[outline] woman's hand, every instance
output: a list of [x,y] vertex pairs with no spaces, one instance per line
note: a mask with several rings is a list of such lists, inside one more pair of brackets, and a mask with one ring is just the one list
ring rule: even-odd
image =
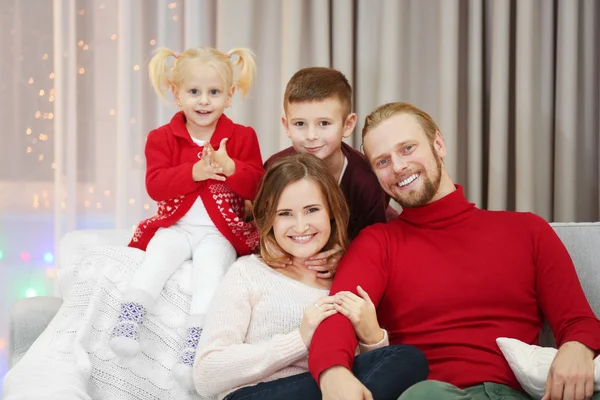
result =
[[310,305],[305,309],[300,327],[300,334],[307,348],[309,348],[314,332],[321,322],[327,318],[337,313],[337,312],[334,308],[334,303],[335,299],[334,296],[327,296],[322,298],[315,303]]
[[334,295],[335,301],[334,307],[336,311],[347,317],[351,322],[358,338],[361,343],[368,345],[379,343],[384,337],[384,333],[378,323],[375,307],[366,291],[357,285],[357,291],[360,297],[351,292],[345,291],[339,292]]

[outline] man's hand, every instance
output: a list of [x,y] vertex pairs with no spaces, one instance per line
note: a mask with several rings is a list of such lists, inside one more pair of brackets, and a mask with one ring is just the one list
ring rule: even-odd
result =
[[335,366],[324,371],[320,376],[320,386],[323,400],[374,400],[371,392],[346,368],[342,366]]
[[342,254],[341,250],[343,249],[337,244],[333,249],[319,253],[309,258],[305,261],[305,265],[311,270],[317,271],[317,278],[327,279],[331,278],[335,273]]
[[545,394],[542,400],[582,400],[589,399],[593,396],[594,382],[594,366],[593,359],[594,355],[593,351],[581,343],[573,341],[564,343],[558,351],[551,365],[547,380]]
[[227,152],[226,145],[228,139],[224,138],[220,143],[219,150],[215,151],[213,147],[208,142],[206,145],[210,154],[211,154],[212,158],[222,169],[224,175],[228,177],[234,174],[235,170],[235,162],[230,157]]

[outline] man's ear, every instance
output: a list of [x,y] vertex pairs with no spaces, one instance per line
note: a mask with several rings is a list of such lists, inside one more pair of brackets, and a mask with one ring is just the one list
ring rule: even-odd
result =
[[347,138],[351,135],[355,128],[357,121],[357,115],[356,113],[352,113],[347,116],[347,117],[344,123],[344,125],[343,138]]
[[442,159],[445,157],[447,151],[445,143],[441,134],[438,130],[436,133],[433,143],[433,147],[439,157]]
[[289,124],[286,116],[285,114],[281,116],[281,121],[285,131],[288,138],[291,138],[291,135],[289,131]]

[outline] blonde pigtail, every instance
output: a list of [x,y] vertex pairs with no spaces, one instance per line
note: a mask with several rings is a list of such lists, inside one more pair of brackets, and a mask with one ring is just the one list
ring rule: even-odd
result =
[[254,54],[249,49],[243,48],[234,48],[228,52],[229,58],[236,55],[239,57],[233,63],[234,67],[239,65],[240,69],[237,81],[235,82],[234,86],[242,92],[242,97],[243,99],[250,89],[254,80],[256,72],[256,65],[254,59]]
[[168,74],[172,71],[172,68],[167,66],[167,59],[172,56],[177,58],[177,53],[167,48],[158,48],[149,65],[149,77],[152,85],[159,97],[168,102],[168,100],[165,95],[165,91],[169,91],[173,88],[173,83]]

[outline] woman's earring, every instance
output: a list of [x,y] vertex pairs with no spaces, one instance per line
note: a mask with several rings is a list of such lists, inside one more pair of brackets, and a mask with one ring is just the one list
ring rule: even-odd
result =
[[178,101],[177,100],[176,105],[177,107],[182,108],[182,106],[180,102]]

